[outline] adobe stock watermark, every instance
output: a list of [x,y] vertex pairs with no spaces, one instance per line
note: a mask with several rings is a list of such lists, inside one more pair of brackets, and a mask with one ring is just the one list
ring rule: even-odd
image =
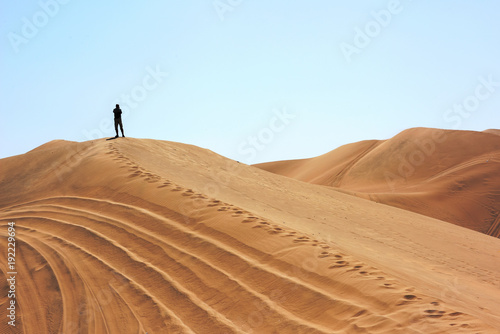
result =
[[388,171],[384,171],[385,180],[391,191],[395,191],[397,183],[400,183],[404,182],[415,173],[417,169],[425,163],[427,159],[433,155],[437,148],[438,144],[442,143],[447,140],[447,137],[444,130],[439,131],[434,131],[430,137],[412,141],[411,144],[415,147],[408,154],[398,154],[399,163],[397,168],[394,172]]
[[[440,302],[450,300],[461,300],[463,296],[468,295],[463,286],[459,281],[458,277],[454,276],[453,278],[449,278],[445,281],[440,283],[442,290],[438,291],[440,296],[436,295],[437,299],[430,304],[437,308],[434,310],[429,310],[429,304],[423,304],[413,313],[422,315],[419,321],[416,321],[408,327],[421,333],[428,333],[435,332],[436,329],[435,324],[432,320],[434,318],[438,318],[441,313],[436,313],[439,309]],[[448,316],[457,316],[462,315],[462,312],[451,312]]]
[[227,14],[227,13],[232,12],[243,3],[243,0],[216,0],[212,2],[214,9],[219,17],[220,21],[224,21]]
[[254,162],[259,152],[263,151],[266,147],[274,141],[276,135],[284,131],[291,123],[295,119],[297,115],[288,111],[286,107],[281,109],[273,109],[273,116],[268,120],[268,125],[257,132],[256,134],[248,136],[238,147],[238,153],[244,157],[250,163]]
[[85,155],[86,149],[79,146],[76,146],[74,150],[68,151],[64,153],[66,153],[64,162],[61,165],[56,162],[52,162],[52,166],[54,169],[53,173],[57,176],[59,182],[63,182],[66,174],[70,172],[79,165],[82,159]]
[[[435,152],[438,145],[443,143],[447,140],[447,136],[444,130],[433,132],[431,137],[414,141],[415,148],[405,155],[399,154],[399,162],[397,170],[393,172],[385,171],[384,176],[387,184],[392,191],[394,191],[398,182],[403,182],[414,174],[418,168],[424,164]],[[478,110],[483,102],[492,97],[500,86],[500,82],[494,80],[493,75],[486,77],[482,76],[478,77],[478,83],[475,88],[473,93],[467,96],[460,102],[447,109],[443,115],[443,119],[448,123],[453,123],[451,128],[455,129],[459,129],[462,124],[463,120],[469,118],[472,114]]]
[[[116,100],[113,104],[108,107],[112,108],[116,104],[120,104],[123,111],[122,118],[125,120],[130,113],[130,110],[137,108],[141,102],[147,98],[151,92],[157,89],[165,80],[168,76],[167,72],[162,71],[158,65],[154,68],[147,66],[145,70],[147,72],[143,77],[141,84],[136,85],[131,88],[130,92],[121,94],[119,99]],[[98,127],[90,130],[84,129],[82,130],[83,134],[87,140],[92,140],[104,137],[106,134],[114,132],[113,131],[114,124],[111,117],[103,117],[99,123]]]
[[[111,303],[116,300],[116,296],[128,289],[130,289],[131,285],[128,279],[121,274],[122,273],[113,273],[107,285],[101,288],[93,293],[93,302],[95,302],[103,309]],[[76,310],[80,319],[83,319],[87,318],[88,323],[95,321],[95,313],[85,302],[79,304]],[[80,333],[80,327],[79,319],[69,319],[64,323],[63,332],[69,334]]]
[[[113,118],[111,110],[117,102],[123,107],[124,112],[121,118],[125,119],[130,113],[130,109],[134,109],[138,107],[140,103],[146,99],[149,94],[160,86],[168,75],[168,73],[161,70],[158,65],[154,69],[150,66],[146,67],[146,73],[143,78],[141,84],[136,85],[127,93],[122,94],[116,102],[109,106],[110,110],[109,114],[101,119],[97,128],[89,130],[83,128],[82,132],[86,140],[93,140],[104,137],[108,134],[113,132],[114,128]],[[54,172],[57,176],[59,181],[63,181],[66,174],[74,169],[80,162],[86,151],[78,147],[73,151],[67,152],[66,158],[62,164],[58,165],[54,162]]]
[[[268,121],[268,124],[260,130],[254,135],[248,136],[238,147],[238,153],[245,157],[250,163],[255,160],[259,152],[264,150],[270,144],[274,141],[276,134],[283,132],[290,123],[296,118],[296,114],[289,112],[284,106],[282,109],[273,109],[273,114]],[[205,184],[201,192],[205,195],[212,198],[217,198],[220,193],[222,188],[229,186],[231,183],[231,178],[239,173],[240,164],[235,164],[229,159],[222,170],[212,170],[211,175],[212,181]],[[205,208],[207,204],[200,198],[182,202],[179,207],[179,211],[184,217],[184,223],[187,225],[195,222],[194,215]]]
[[370,15],[372,19],[365,23],[365,25],[361,28],[357,25],[354,29],[354,37],[352,43],[341,42],[339,46],[344,57],[348,63],[351,63],[353,55],[359,55],[372,41],[380,35],[384,28],[388,27],[392,21],[393,17],[399,14],[403,11],[403,6],[399,0],[391,0],[385,9],[371,11]]
[[54,18],[59,12],[62,6],[67,4],[72,0],[42,0],[38,2],[39,10],[37,11],[29,18],[25,16],[21,18],[22,23],[20,33],[10,32],[7,36],[11,46],[17,54],[20,50],[20,46],[28,44],[31,40],[37,36],[41,29],[48,25],[51,18]]
[[[281,278],[282,282],[281,287],[273,290],[268,295],[270,303],[264,300],[254,301],[252,304],[253,311],[248,314],[241,329],[249,333],[258,333],[262,332],[262,326],[269,325],[279,325],[282,319],[277,319],[270,314],[281,308],[287,309],[287,304],[292,303],[296,295],[301,295],[305,288],[307,290],[307,281],[313,275],[315,275],[322,262],[324,249],[320,247],[315,247],[311,255],[306,257],[297,265],[290,264],[286,270],[280,272],[283,274]],[[323,243],[332,243],[333,239],[331,235],[327,234]]]
[[459,129],[463,121],[471,116],[473,112],[477,111],[483,102],[490,98],[496,91],[499,86],[500,88],[500,82],[493,79],[493,75],[490,74],[487,78],[483,76],[478,77],[478,83],[475,88],[473,93],[464,98],[461,102],[455,104],[446,110],[443,116],[444,121],[448,123],[453,123],[452,128],[455,129]]

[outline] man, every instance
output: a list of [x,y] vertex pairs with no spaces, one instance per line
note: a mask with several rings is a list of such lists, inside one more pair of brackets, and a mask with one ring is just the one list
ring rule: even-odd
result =
[[114,117],[114,121],[116,134],[115,138],[118,138],[119,136],[118,130],[118,126],[119,124],[122,133],[122,137],[126,137],[124,135],[122,120],[121,117],[122,112],[119,106],[119,104],[116,104],[116,106],[114,110],[113,109]]

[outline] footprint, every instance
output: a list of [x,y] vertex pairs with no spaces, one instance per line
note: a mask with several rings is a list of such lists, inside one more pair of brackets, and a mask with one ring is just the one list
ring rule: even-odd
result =
[[[357,271],[362,268],[362,266],[355,266],[351,269],[347,271],[350,272]],[[364,272],[359,272],[362,273]]]
[[426,316],[430,318],[440,318],[444,315],[445,311],[429,310],[425,310],[427,311],[423,311],[428,314]]
[[337,261],[336,264],[329,266],[329,269],[342,268],[347,266],[349,264],[345,261]]
[[463,313],[461,312],[452,312],[454,313],[450,313],[449,315],[454,317],[463,315]]
[[167,181],[168,182],[165,182],[161,185],[156,188],[162,188],[167,187],[171,185],[171,183]]
[[417,296],[409,294],[410,295],[405,295],[403,298],[406,300],[411,300],[409,301],[417,299]]
[[325,258],[330,256],[330,253],[328,252],[322,252],[319,256],[318,254],[318,258]]
[[279,227],[274,226],[273,228],[268,231],[269,233],[274,234],[279,234],[284,232],[283,229],[282,229]]
[[198,199],[207,199],[207,197],[201,194],[195,194],[197,195],[193,196],[193,198]]
[[367,310],[362,310],[360,311],[353,316],[353,318],[356,318],[361,316],[365,314],[366,312],[367,314]]

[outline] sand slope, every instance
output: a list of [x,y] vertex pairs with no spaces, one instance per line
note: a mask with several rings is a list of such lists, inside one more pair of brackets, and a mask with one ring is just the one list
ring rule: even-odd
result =
[[408,129],[388,140],[378,141],[365,141],[344,146],[317,158],[261,164],[257,166],[263,169],[311,183],[336,187],[375,201],[412,211],[443,220],[500,238],[500,164],[500,130],[488,130],[483,132],[457,131],[422,128]]
[[[82,143],[57,141],[46,144],[26,154],[0,160],[0,238],[6,240],[8,221],[15,221],[17,234],[17,325],[15,329],[0,321],[0,333],[498,333],[500,329],[499,280],[500,240],[437,220],[344,194],[327,187],[320,187],[270,173],[226,159],[209,151],[183,144],[131,138],[120,138],[112,141],[100,140]],[[0,242],[0,281],[6,282],[6,242]],[[6,310],[7,285],[1,285],[0,308]]]

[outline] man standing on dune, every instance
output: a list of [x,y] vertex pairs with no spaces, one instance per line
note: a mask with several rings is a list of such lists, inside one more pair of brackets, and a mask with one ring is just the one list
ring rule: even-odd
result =
[[124,135],[122,120],[121,117],[122,112],[119,106],[119,104],[116,104],[116,106],[114,110],[113,109],[114,117],[114,121],[116,134],[115,138],[118,138],[119,136],[118,130],[118,126],[119,124],[122,133],[122,137],[126,137]]

